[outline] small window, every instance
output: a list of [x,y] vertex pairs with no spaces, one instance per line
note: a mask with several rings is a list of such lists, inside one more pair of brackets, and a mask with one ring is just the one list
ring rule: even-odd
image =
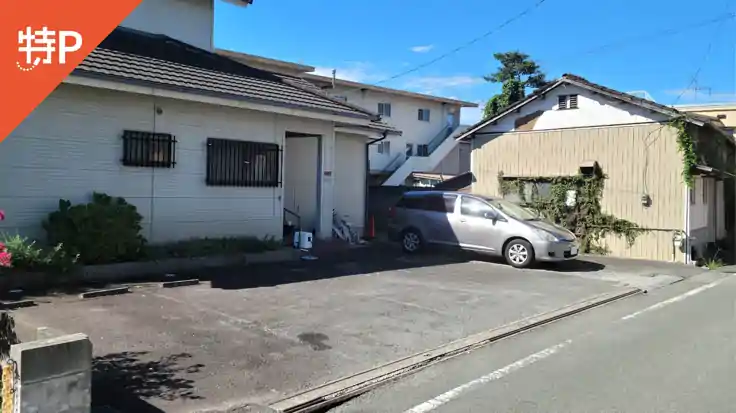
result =
[[207,142],[207,159],[206,182],[208,186],[262,187],[275,187],[280,185],[279,174],[280,149],[277,144],[223,139],[209,138]]
[[378,103],[378,114],[384,117],[391,117],[391,104],[389,103]]
[[122,163],[126,166],[152,167],[171,168],[175,166],[175,146],[176,140],[171,134],[147,132],[139,131],[125,130],[123,133],[123,152]]
[[578,109],[578,94],[572,95],[558,95],[558,110],[573,109]]
[[381,141],[383,142],[379,142],[377,146],[377,150],[379,154],[383,154],[390,155],[390,142],[386,141]]
[[410,143],[407,143],[406,146],[406,154],[407,158],[413,156],[414,145]]
[[474,217],[485,218],[485,214],[488,212],[493,212],[493,209],[486,203],[478,199],[465,196],[463,196],[461,200],[461,214],[464,215]]
[[334,98],[341,101],[346,102],[348,101],[347,96],[341,95],[335,95]]
[[417,156],[424,157],[425,157],[429,156],[428,145],[426,144],[418,144],[417,147]]
[[430,120],[430,110],[428,109],[418,109],[418,120],[423,121],[429,122]]
[[562,110],[567,109],[567,96],[565,95],[559,95],[558,98],[558,110]]

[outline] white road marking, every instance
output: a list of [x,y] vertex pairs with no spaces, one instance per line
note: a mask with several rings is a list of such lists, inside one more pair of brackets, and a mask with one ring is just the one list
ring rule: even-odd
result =
[[634,318],[642,314],[646,313],[650,311],[659,309],[687,298],[695,295],[712,288],[716,286],[726,280],[728,278],[723,278],[716,281],[710,283],[691,290],[686,292],[682,294],[658,303],[646,308],[636,312],[632,313],[621,318],[621,320],[629,320]]
[[502,378],[520,369],[553,355],[572,342],[572,340],[568,340],[535,353],[506,366],[486,375],[450,390],[434,398],[416,406],[406,411],[405,413],[424,413],[432,411],[458,397],[463,393],[473,388]]

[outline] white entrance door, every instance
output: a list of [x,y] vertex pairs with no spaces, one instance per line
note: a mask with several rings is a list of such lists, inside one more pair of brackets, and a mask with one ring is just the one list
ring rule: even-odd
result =
[[285,139],[284,164],[284,207],[298,214],[301,218],[301,224],[302,230],[311,232],[319,226],[318,208],[319,204],[318,199],[319,147],[320,141],[319,137],[311,136],[309,137],[289,137]]

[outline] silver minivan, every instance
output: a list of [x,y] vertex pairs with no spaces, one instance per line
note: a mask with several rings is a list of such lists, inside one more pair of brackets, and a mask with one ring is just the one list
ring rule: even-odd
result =
[[536,261],[562,261],[578,258],[579,244],[574,234],[560,226],[545,220],[523,207],[507,200],[456,192],[434,191],[409,191],[389,210],[389,237],[401,243],[403,250],[408,253],[415,253],[428,244],[437,244],[502,256],[511,265],[518,268],[526,268]]

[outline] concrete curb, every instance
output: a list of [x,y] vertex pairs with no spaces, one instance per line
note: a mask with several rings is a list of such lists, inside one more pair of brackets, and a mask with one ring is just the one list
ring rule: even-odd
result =
[[219,408],[203,410],[198,410],[192,413],[280,413],[275,410],[269,407],[260,405],[252,404],[237,407]]
[[81,293],[79,296],[82,299],[94,298],[98,297],[116,295],[126,294],[130,292],[129,287],[121,287],[115,288],[98,290]]
[[408,357],[325,384],[272,403],[269,407],[281,413],[306,413],[324,409],[366,392],[386,382],[412,373],[425,367],[505,338],[617,300],[643,292],[638,288],[625,288],[615,291],[598,295],[553,311],[526,318],[501,327],[482,332]]
[[185,280],[179,280],[175,281],[163,282],[160,285],[161,288],[173,288],[187,286],[197,285],[201,282],[200,281],[199,279],[189,279]]
[[5,310],[12,310],[20,308],[30,307],[36,305],[33,300],[19,300],[15,301],[6,301],[0,302],[0,309]]
[[199,271],[208,269],[253,264],[281,262],[295,261],[299,259],[299,250],[285,248],[279,250],[235,255],[186,258],[172,258],[153,261],[131,262],[85,266],[80,269],[80,276],[83,281],[90,282],[117,282],[123,280],[131,280],[137,278],[144,278],[153,274],[177,273],[191,271]]

